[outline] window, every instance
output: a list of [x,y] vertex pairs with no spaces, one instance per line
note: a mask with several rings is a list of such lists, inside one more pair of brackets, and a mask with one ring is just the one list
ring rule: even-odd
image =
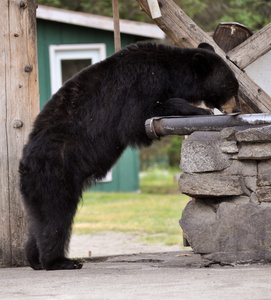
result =
[[[49,47],[50,57],[50,64],[51,86],[51,93],[54,94],[63,84],[67,80],[84,68],[92,64],[94,64],[106,58],[106,51],[105,44],[75,44],[71,45],[52,45]],[[112,181],[112,172],[111,170],[101,182],[107,182]]]
[[94,64],[106,58],[106,51],[105,44],[77,44],[73,45],[52,45],[49,47],[50,55],[50,64],[51,86],[51,93],[53,94],[62,86],[64,82],[82,69],[92,64]]
[[62,80],[62,84],[70,78],[75,74],[84,68],[92,64],[92,60],[88,59],[64,59],[66,60],[61,60],[61,70]]

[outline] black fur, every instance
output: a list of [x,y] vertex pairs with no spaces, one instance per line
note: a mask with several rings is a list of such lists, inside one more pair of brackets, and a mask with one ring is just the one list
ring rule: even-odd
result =
[[48,102],[38,116],[23,152],[23,156],[20,163],[20,186],[29,219],[29,238],[26,245],[26,255],[31,267],[35,269],[77,269],[82,267],[81,261],[67,259],[65,255],[69,242],[71,227],[84,184],[103,178],[120,156],[127,146],[148,146],[152,141],[147,137],[144,126],[146,119],[156,116],[209,114],[208,110],[192,106],[188,103],[196,104],[204,100],[208,107],[219,107],[237,94],[238,86],[237,80],[222,59],[214,53],[202,48],[187,49],[148,44],[138,44],[129,46],[101,62],[86,68],[69,80]]

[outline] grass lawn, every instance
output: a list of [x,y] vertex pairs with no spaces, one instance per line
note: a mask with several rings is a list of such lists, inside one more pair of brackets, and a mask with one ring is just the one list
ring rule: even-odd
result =
[[182,244],[182,238],[181,229],[178,222],[181,217],[182,212],[188,201],[188,197],[180,194],[178,191],[178,185],[174,180],[175,171],[167,171],[155,169],[141,174],[141,193],[108,193],[90,192],[84,193],[81,205],[80,205],[74,222],[73,232],[77,234],[82,234],[95,233],[105,231],[111,231],[131,233],[142,234],[142,240],[149,243],[163,243],[169,245],[178,244]]

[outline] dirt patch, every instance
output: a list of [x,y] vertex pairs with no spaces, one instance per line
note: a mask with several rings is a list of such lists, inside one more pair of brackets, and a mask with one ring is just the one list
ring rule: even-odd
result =
[[167,246],[162,244],[156,245],[150,245],[137,241],[142,236],[136,235],[128,234],[117,232],[103,232],[98,234],[88,235],[72,235],[70,245],[69,257],[88,257],[90,251],[92,256],[99,256],[118,255],[125,254],[148,253],[178,251],[183,249],[180,245]]

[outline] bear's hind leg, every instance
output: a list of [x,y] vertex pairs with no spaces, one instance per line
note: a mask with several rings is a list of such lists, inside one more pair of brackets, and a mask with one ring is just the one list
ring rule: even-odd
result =
[[[27,257],[32,268],[35,269],[58,270],[63,269],[81,269],[83,264],[80,260],[74,260],[66,258],[66,250],[68,247],[73,220],[82,191],[81,177],[77,175],[73,168],[64,168],[60,163],[54,163],[50,160],[44,161],[44,166],[40,161],[33,158],[29,168],[24,167],[21,173],[21,190],[24,197],[24,203],[27,210],[29,221],[29,238],[26,247]],[[74,171],[68,172],[71,169]]]
[[[43,268],[47,270],[76,269],[81,269],[83,265],[82,261],[70,259],[66,257],[66,250],[69,244],[71,228],[76,207],[67,207],[67,203],[71,203],[71,199],[67,199],[65,204],[59,201],[58,205],[48,210],[47,209],[46,224],[44,223],[41,233],[39,236],[38,245],[40,252],[40,258]],[[65,211],[61,209],[66,206]]]
[[36,241],[35,237],[31,234],[30,234],[27,241],[26,246],[25,244],[26,257],[31,267],[35,270],[41,270],[42,268],[39,257],[39,252]]
[[60,228],[58,229],[49,227],[43,231],[43,235],[42,239],[39,244],[41,250],[41,254],[40,258],[42,263],[43,268],[47,270],[53,270],[74,269],[81,269],[83,265],[81,261],[72,259],[66,258],[65,253],[66,244],[70,243],[69,242],[69,234],[65,228]]

